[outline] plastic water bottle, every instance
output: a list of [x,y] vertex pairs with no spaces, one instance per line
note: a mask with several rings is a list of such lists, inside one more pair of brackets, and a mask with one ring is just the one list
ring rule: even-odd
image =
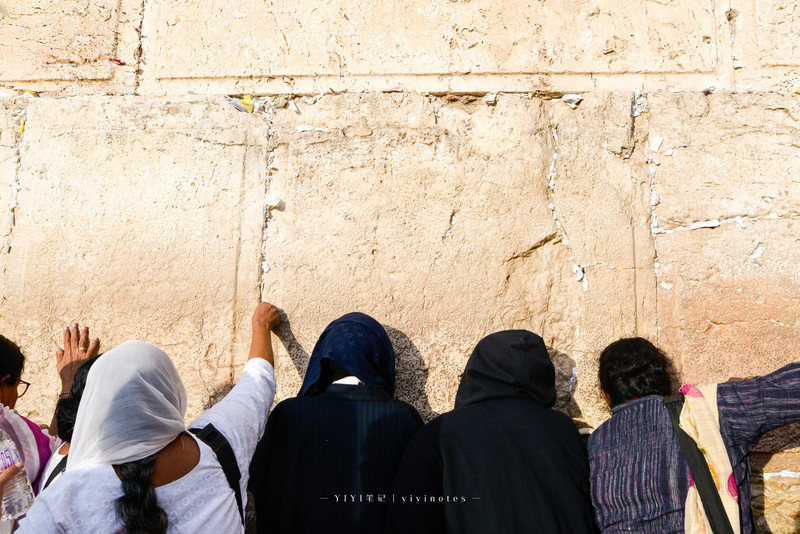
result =
[[[6,484],[2,497],[2,515],[1,519],[6,520],[15,519],[26,513],[33,503],[34,498],[31,486],[24,468]],[[17,447],[7,433],[0,429],[0,471],[5,470],[21,460]]]

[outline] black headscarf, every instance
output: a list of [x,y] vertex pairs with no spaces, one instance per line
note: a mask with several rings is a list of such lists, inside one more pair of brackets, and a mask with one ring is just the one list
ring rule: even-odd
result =
[[555,379],[555,370],[544,343],[541,337],[526,330],[509,330],[491,334],[482,339],[475,348],[467,364],[458,389],[455,404],[456,408],[495,398],[527,398],[549,407],[553,406],[556,400]]
[[395,358],[393,348],[386,332],[382,325],[372,318],[362,313],[349,313],[330,323],[323,332],[316,344],[311,355],[302,387],[298,396],[319,394],[332,382],[334,373],[325,360],[334,362],[367,385],[378,385],[384,387],[390,396],[394,396],[395,382]]
[[[412,406],[394,399],[395,371],[394,351],[384,328],[375,320],[361,313],[351,313],[332,322],[321,335],[311,355],[303,385],[298,396],[280,402],[270,414],[264,435],[251,462],[249,488],[253,492],[259,534],[378,534],[384,524],[387,501],[367,501],[367,496],[388,495],[402,453],[409,440],[422,425],[422,420]],[[353,374],[367,385],[332,384],[335,378]],[[365,500],[353,499],[343,503],[343,497],[361,494]]]
[[[555,401],[555,372],[541,337],[523,329],[491,334],[480,341],[468,361],[456,396],[455,409],[438,417],[418,431],[406,447],[393,484],[392,495],[431,496],[435,498],[409,505],[399,498],[390,502],[384,534],[433,533],[482,534],[488,532],[517,533],[540,532],[550,534],[596,534],[591,504],[588,461],[577,428],[566,415],[551,408]],[[464,500],[448,500],[458,495]]]

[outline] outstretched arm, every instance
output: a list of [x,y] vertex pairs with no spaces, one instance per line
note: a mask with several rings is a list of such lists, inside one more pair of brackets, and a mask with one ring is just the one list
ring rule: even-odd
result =
[[717,398],[723,435],[729,435],[735,446],[748,453],[765,433],[776,428],[800,421],[800,362],[795,362],[764,376],[719,384],[717,391]]
[[273,365],[273,354],[270,336],[271,329],[279,323],[277,311],[270,303],[258,303],[252,319],[253,333],[249,360],[245,365],[240,379],[229,393],[221,400],[198,417],[188,428],[202,428],[210,423],[226,438],[235,454],[241,476],[240,482],[242,495],[246,494],[250,463],[259,440],[264,432],[269,410],[273,403],[276,386]]
[[255,309],[252,319],[252,335],[250,352],[248,360],[255,358],[261,358],[267,360],[270,364],[274,366],[274,358],[271,337],[271,331],[281,322],[276,308],[272,304],[264,302],[260,302]]

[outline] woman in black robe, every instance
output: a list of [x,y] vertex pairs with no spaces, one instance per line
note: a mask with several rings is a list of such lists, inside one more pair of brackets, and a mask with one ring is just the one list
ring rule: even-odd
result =
[[249,488],[255,498],[258,533],[283,534],[356,533],[375,534],[382,530],[390,488],[398,463],[408,441],[422,425],[421,417],[411,405],[393,399],[395,384],[395,360],[393,348],[384,328],[369,316],[359,313],[350,313],[331,323],[322,334],[313,350],[299,395],[278,404],[269,417],[264,435],[251,465]]
[[575,424],[563,413],[551,409],[556,399],[554,368],[541,337],[523,329],[491,334],[479,342],[468,362],[457,393],[454,410],[439,416],[417,433],[406,449],[396,476],[387,522],[386,533],[435,533],[470,534],[503,533],[587,534],[595,532],[589,489],[589,471],[585,450]]

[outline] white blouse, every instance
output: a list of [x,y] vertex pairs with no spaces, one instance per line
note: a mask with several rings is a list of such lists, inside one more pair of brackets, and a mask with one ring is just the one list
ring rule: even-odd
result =
[[[115,510],[115,500],[122,495],[121,483],[111,465],[99,465],[64,473],[36,498],[33,506],[20,522],[17,534],[82,533],[122,533],[126,530]],[[169,524],[167,532],[171,534],[186,533],[232,534],[244,532],[234,495],[214,452],[192,434],[200,449],[200,462],[186,475],[168,484],[156,488],[158,504],[166,512]],[[264,431],[269,410],[273,403],[276,385],[273,367],[265,360],[257,358],[248,361],[244,368],[242,377],[226,397],[198,417],[188,428],[202,428],[211,422],[225,437],[234,451],[242,478],[240,482],[243,500],[246,501],[246,490],[249,474],[249,466],[258,442]]]

